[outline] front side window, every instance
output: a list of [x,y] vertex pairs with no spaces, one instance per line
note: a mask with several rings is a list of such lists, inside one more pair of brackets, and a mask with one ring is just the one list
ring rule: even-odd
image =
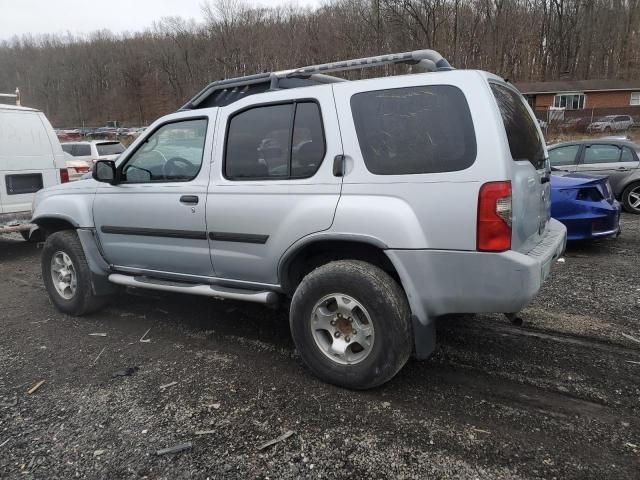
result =
[[568,110],[574,110],[583,109],[585,104],[585,95],[581,93],[574,94],[559,94],[554,97],[554,107],[559,108],[564,108]]
[[584,164],[614,163],[619,161],[621,154],[621,150],[617,146],[609,145],[591,145],[586,148],[584,156]]
[[309,101],[259,106],[242,111],[234,115],[228,123],[224,171],[227,178],[236,180],[308,178],[316,173],[325,155],[325,143],[320,110],[317,103]]
[[527,109],[521,95],[506,86],[492,83],[491,88],[498,105],[502,118],[511,154],[514,161],[528,160],[537,170],[544,168],[545,159],[543,143],[538,133],[536,122]]
[[471,167],[476,157],[476,143],[474,126],[466,99],[461,90],[456,87],[444,85],[431,85],[364,92],[353,95],[351,99],[351,107],[360,149],[367,169],[373,174],[386,175],[420,174],[457,171]]
[[552,167],[567,166],[575,165],[577,162],[577,154],[579,150],[579,145],[570,145],[568,146],[560,147],[550,150],[549,151],[549,157],[550,163]]
[[194,119],[169,123],[160,127],[147,138],[129,159],[122,169],[122,182],[127,183],[172,182],[193,180],[197,175],[202,164],[207,124],[207,119]]

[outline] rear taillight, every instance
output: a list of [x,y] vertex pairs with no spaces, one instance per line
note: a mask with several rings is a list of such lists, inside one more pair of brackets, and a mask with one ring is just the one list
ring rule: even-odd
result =
[[505,182],[490,182],[483,185],[479,191],[477,226],[477,251],[498,252],[511,249],[511,241],[512,231],[511,227],[512,211],[512,194],[511,183],[507,181]]
[[68,183],[69,181],[69,174],[67,169],[65,168],[61,169],[60,170],[60,183]]
[[81,173],[86,173],[89,171],[89,167],[81,166],[77,166],[79,167],[74,167],[76,171],[76,172]]

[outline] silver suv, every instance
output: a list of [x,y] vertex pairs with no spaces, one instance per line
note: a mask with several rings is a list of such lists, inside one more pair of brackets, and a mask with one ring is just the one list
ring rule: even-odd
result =
[[[81,316],[102,307],[118,285],[271,304],[290,301],[290,325],[294,342],[306,366],[322,380],[361,390],[382,384],[396,375],[412,353],[423,360],[435,349],[435,318],[449,313],[518,312],[536,295],[567,240],[564,226],[550,218],[549,169],[546,150],[536,119],[518,91],[500,78],[486,72],[453,70],[438,53],[426,50],[329,64],[213,82],[177,112],[159,119],[115,161],[98,161],[91,179],[42,191],[34,203],[33,222],[48,235],[42,258],[43,280],[53,303],[62,312]],[[408,64],[419,73],[348,82],[326,73],[388,64]]]

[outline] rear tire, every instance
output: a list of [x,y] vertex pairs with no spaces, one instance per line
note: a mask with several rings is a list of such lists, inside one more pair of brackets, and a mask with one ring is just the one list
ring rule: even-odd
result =
[[290,313],[290,326],[294,342],[305,364],[316,376],[329,383],[352,389],[366,389],[378,386],[390,380],[406,363],[413,349],[410,310],[405,294],[397,282],[381,269],[364,261],[342,260],[331,262],[320,267],[305,276],[293,295]]
[[53,303],[57,309],[64,313],[75,316],[80,316],[97,311],[107,304],[109,296],[95,296],[92,287],[91,273],[79,239],[76,232],[72,230],[65,230],[54,233],[48,237],[44,246],[41,260],[43,280],[47,291]]
[[622,194],[622,202],[625,210],[630,213],[636,214],[640,214],[640,182],[634,182],[625,188]]

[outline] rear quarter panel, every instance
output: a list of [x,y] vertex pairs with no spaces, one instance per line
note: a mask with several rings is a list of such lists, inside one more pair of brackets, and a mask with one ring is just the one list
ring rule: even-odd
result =
[[[498,128],[502,128],[502,121],[490,91],[485,74],[473,71],[452,71],[391,77],[364,81],[334,84],[334,91],[347,166],[341,196],[331,230],[343,234],[364,234],[377,238],[389,248],[408,249],[417,248],[475,250],[478,190],[484,182],[510,179],[511,160]],[[477,151],[475,162],[466,169],[452,172],[404,175],[375,175],[367,170],[359,145],[350,105],[351,95],[365,91],[410,87],[425,85],[451,85],[460,89],[467,100],[474,126]]]

